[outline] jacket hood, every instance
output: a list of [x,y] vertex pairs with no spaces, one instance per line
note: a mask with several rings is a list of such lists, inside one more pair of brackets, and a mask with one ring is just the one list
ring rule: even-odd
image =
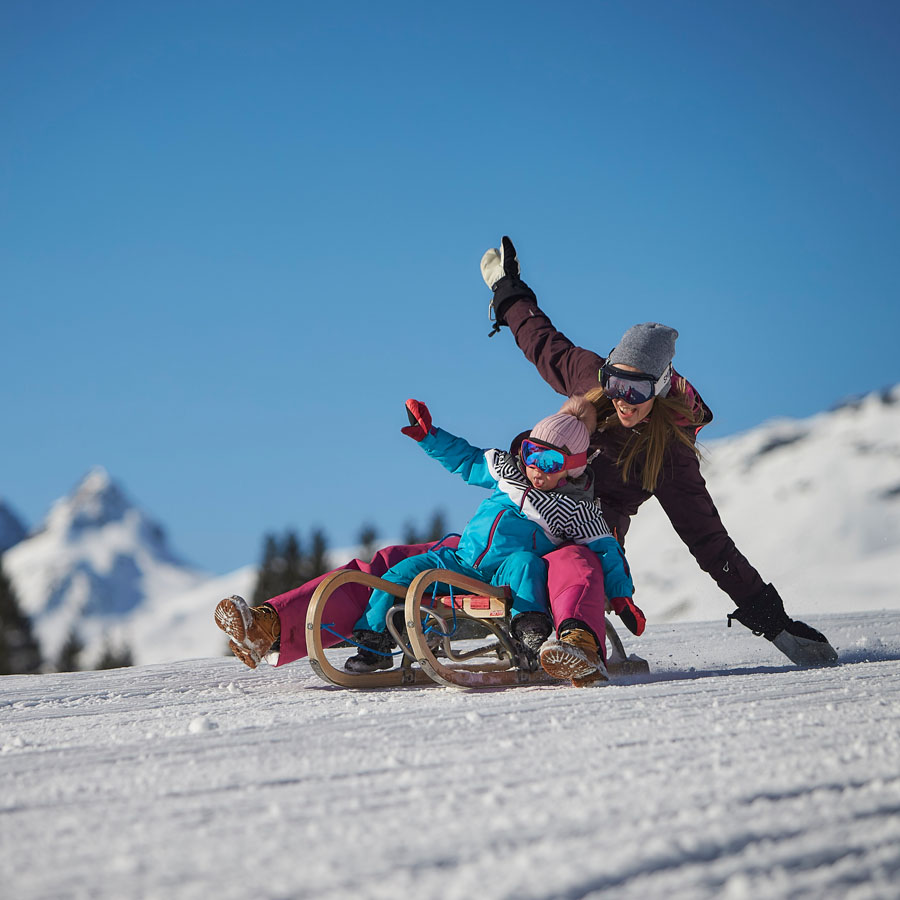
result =
[[[694,427],[696,434],[704,427],[712,422],[713,414],[693,385],[673,369],[672,389],[670,394],[681,398],[686,401],[687,405],[700,413],[700,423]],[[685,418],[677,419],[675,423],[685,428],[693,424]]]

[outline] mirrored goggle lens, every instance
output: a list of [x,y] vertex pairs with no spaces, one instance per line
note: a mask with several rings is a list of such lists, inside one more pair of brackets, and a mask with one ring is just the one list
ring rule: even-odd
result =
[[630,404],[636,405],[649,401],[654,395],[655,383],[647,379],[634,380],[606,372],[602,381],[605,392],[611,399],[621,399]]
[[548,474],[553,474],[561,471],[565,468],[566,462],[564,454],[558,450],[541,446],[525,439],[521,445],[521,455],[525,465],[535,467]]

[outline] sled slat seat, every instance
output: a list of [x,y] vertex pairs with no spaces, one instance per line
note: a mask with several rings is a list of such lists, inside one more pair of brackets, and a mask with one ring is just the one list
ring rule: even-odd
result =
[[508,587],[501,596],[473,595],[443,595],[435,598],[439,604],[449,609],[454,609],[472,618],[504,618],[507,614],[507,608],[510,597]]

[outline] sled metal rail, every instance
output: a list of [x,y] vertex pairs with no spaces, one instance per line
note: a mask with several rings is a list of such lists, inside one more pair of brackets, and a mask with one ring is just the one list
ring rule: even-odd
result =
[[[558,683],[540,669],[532,671],[508,631],[509,588],[493,586],[448,570],[432,569],[419,574],[407,588],[356,570],[340,570],[327,576],[316,589],[310,601],[306,624],[307,648],[311,667],[323,679],[338,686],[352,688],[371,688],[437,684],[466,690],[540,683]],[[401,648],[402,656],[399,667],[369,673],[352,673],[335,666],[328,660],[322,641],[322,623],[326,605],[333,592],[347,583],[357,583],[386,591],[400,601],[387,613],[386,626]],[[611,674],[629,674],[650,671],[646,661],[634,656],[629,658],[615,629],[607,616],[606,633],[609,649],[606,666]],[[476,619],[494,641],[465,651],[453,646],[453,619]],[[436,584],[448,585],[463,592],[424,598]]]

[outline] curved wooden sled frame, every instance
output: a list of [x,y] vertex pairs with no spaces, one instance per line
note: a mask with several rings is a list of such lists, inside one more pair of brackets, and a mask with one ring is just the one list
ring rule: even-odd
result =
[[339,570],[327,576],[316,588],[310,600],[306,622],[306,639],[309,662],[314,671],[323,679],[338,686],[355,688],[392,687],[414,684],[433,684],[432,679],[421,669],[413,668],[405,654],[401,666],[366,674],[355,674],[334,666],[327,658],[322,642],[322,621],[326,603],[333,591],[347,583],[359,583],[384,590],[401,600],[406,594],[406,588],[386,581],[375,576],[355,570]]
[[[443,569],[432,569],[419,574],[407,588],[356,570],[340,570],[327,576],[316,589],[310,601],[306,621],[308,654],[311,667],[323,679],[338,686],[358,689],[437,684],[466,690],[540,683],[559,683],[541,670],[530,671],[508,632],[508,588],[489,585],[472,578]],[[359,583],[386,591],[404,602],[393,607],[385,623],[403,653],[400,666],[371,673],[355,674],[336,667],[328,660],[322,642],[322,620],[326,604],[332,592],[346,583]],[[606,627],[608,645],[607,666],[611,674],[633,674],[650,671],[647,662],[636,656],[628,657],[613,625],[607,616]],[[454,616],[460,619],[475,619],[494,638],[494,642],[461,652],[453,648],[451,626]],[[461,589],[462,594],[441,595],[426,602],[425,593],[437,583]],[[406,635],[396,626],[396,618],[402,612]],[[492,654],[497,661],[484,659]],[[440,660],[435,652],[440,647]]]

